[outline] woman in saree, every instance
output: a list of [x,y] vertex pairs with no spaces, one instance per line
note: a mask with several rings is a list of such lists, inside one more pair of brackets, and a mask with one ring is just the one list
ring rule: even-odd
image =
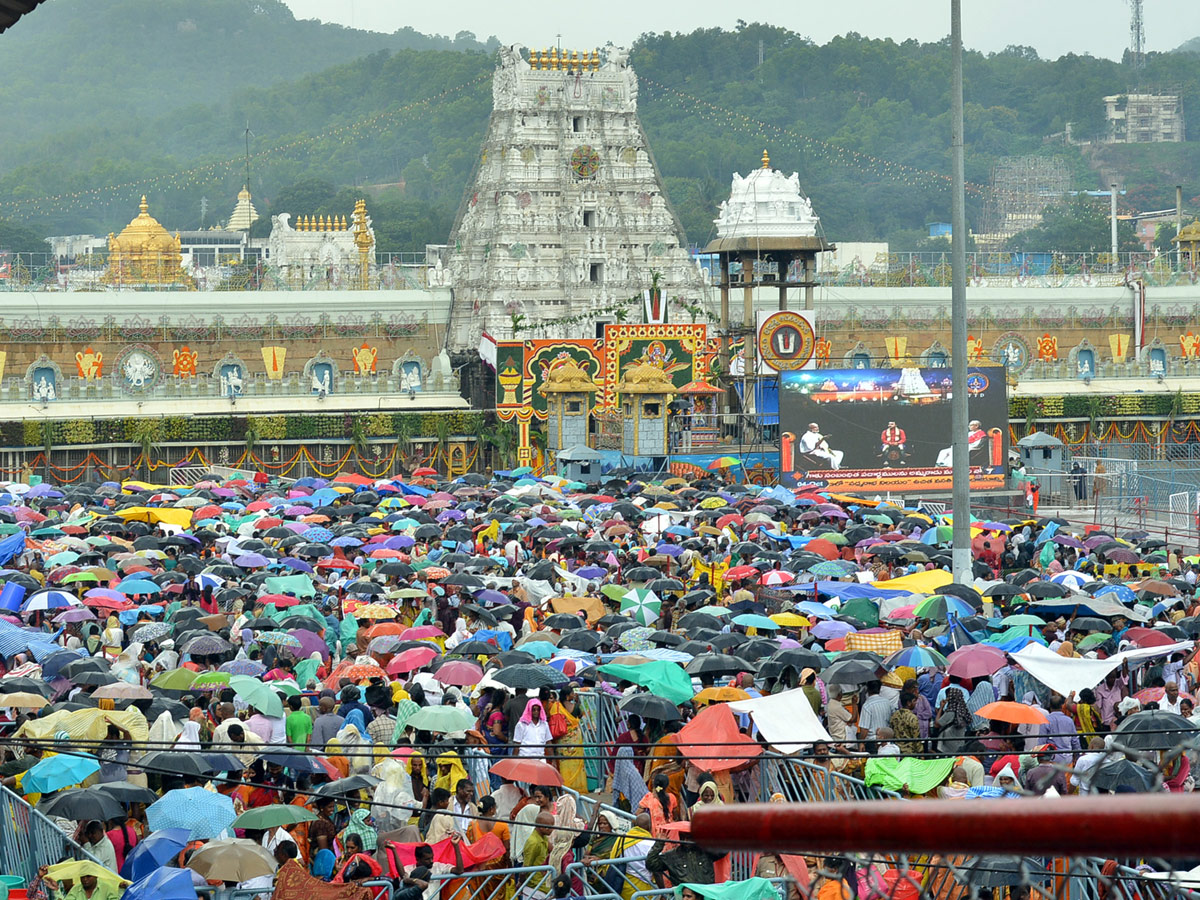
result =
[[673,837],[664,830],[664,825],[679,820],[679,804],[674,794],[669,791],[670,781],[665,773],[659,772],[653,776],[650,792],[643,797],[639,805],[639,810],[649,815],[651,826],[649,830],[655,838],[669,840]]
[[579,717],[575,715],[577,703],[573,686],[567,686],[560,691],[558,697],[551,701],[548,712],[552,732],[557,722],[565,721],[567,730],[553,741],[554,752],[558,757],[556,763],[563,780],[564,786],[581,793],[586,793],[588,788],[585,770]]

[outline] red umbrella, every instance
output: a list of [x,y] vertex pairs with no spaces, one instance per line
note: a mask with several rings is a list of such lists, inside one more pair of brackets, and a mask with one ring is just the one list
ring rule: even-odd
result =
[[805,550],[818,554],[828,560],[833,560],[839,558],[839,552],[838,547],[831,542],[820,538],[817,538],[804,545]]
[[1004,652],[993,646],[981,644],[973,644],[956,650],[947,657],[949,664],[947,671],[950,675],[966,678],[988,677],[1006,665],[1007,661]]
[[727,570],[724,574],[725,580],[736,579],[741,579],[751,577],[757,577],[761,574],[759,569],[752,566],[744,565],[740,565]]
[[563,786],[562,776],[555,767],[543,761],[528,758],[510,757],[498,761],[492,764],[491,771],[500,777],[512,781],[538,785]]
[[[483,676],[483,671],[481,667],[473,663],[464,660],[462,661],[451,661],[441,666],[434,675],[435,679],[442,684],[463,687],[474,685],[479,683]],[[415,652],[410,650],[405,652]]]
[[220,518],[224,512],[218,505],[206,505],[195,510],[193,514],[193,521],[214,518]]
[[280,608],[294,606],[299,604],[298,598],[289,595],[279,594],[267,594],[259,598],[258,602],[264,604],[272,604]]
[[429,477],[438,475],[437,470],[429,467],[420,467],[413,472],[413,475],[419,477]]
[[425,665],[438,656],[438,651],[431,647],[419,647],[406,650],[399,654],[387,664],[387,673],[393,675],[410,672]]
[[1130,640],[1142,648],[1167,646],[1176,642],[1175,638],[1157,629],[1138,626],[1128,629],[1123,636],[1126,640]]

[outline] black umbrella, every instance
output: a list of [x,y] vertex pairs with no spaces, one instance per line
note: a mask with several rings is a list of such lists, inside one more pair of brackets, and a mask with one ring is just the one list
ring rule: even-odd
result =
[[1084,616],[1073,619],[1069,624],[1071,630],[1112,633],[1112,625],[1103,619],[1092,616]]
[[[167,774],[188,775],[197,777],[231,770],[214,767],[201,754],[179,751],[153,751],[142,757],[139,766],[148,770]],[[245,768],[239,760],[237,769]]]
[[1012,886],[1045,881],[1046,871],[1043,865],[1034,858],[1008,856],[1006,857],[979,857],[969,860],[961,870],[954,872],[954,877],[961,883],[968,886],[982,888],[992,888],[1006,886]]
[[315,789],[314,794],[323,797],[352,797],[360,790],[373,788],[381,783],[380,779],[370,775],[362,774],[357,774],[324,784]]
[[723,627],[721,621],[715,616],[699,612],[692,612],[681,617],[678,624],[681,630],[690,631],[699,628],[709,628],[718,631]]
[[827,683],[832,683],[850,685],[858,685],[879,679],[882,675],[882,667],[867,660],[857,659],[839,659],[822,673],[822,679]]
[[636,693],[619,702],[619,708],[628,715],[635,715],[641,718],[659,721],[676,721],[682,718],[677,707],[664,697],[648,693]]
[[586,621],[577,615],[566,613],[557,613],[551,615],[544,620],[543,625],[544,628],[556,630],[567,630],[582,629],[587,627]]
[[1040,581],[1035,581],[1026,585],[1027,593],[1036,598],[1041,599],[1065,597],[1071,595],[1071,590],[1064,585],[1052,582]]
[[58,792],[38,803],[36,808],[41,813],[75,821],[92,820],[106,821],[124,817],[125,811],[117,800],[108,794],[86,788],[78,788]]
[[77,675],[70,678],[71,682],[77,685],[100,686],[106,685],[114,683],[118,680],[114,675],[106,671],[84,671]]
[[708,642],[714,650],[723,651],[748,643],[750,639],[747,635],[739,633],[722,633],[710,638]]
[[1123,786],[1133,788],[1135,792],[1147,792],[1155,789],[1157,777],[1157,773],[1143,765],[1123,757],[1122,758],[1110,760],[1096,767],[1085,780],[1094,788],[1112,792]]
[[562,673],[548,666],[537,664],[518,665],[506,666],[494,672],[493,679],[509,687],[526,690],[544,687],[560,687],[568,683],[567,677]]
[[685,667],[685,672],[690,675],[710,675],[737,674],[742,672],[753,671],[756,667],[751,663],[738,657],[716,653],[703,653],[693,658]]
[[1123,720],[1114,733],[1115,744],[1123,748],[1139,750],[1165,750],[1173,748],[1195,736],[1197,729],[1189,720],[1179,715],[1161,710],[1147,710],[1134,714]]
[[648,566],[639,566],[629,569],[625,574],[625,580],[628,582],[648,582],[659,579],[662,575],[659,570]]
[[413,535],[417,540],[428,540],[441,538],[442,532],[441,526],[430,524],[420,526],[414,530]]
[[803,648],[789,648],[778,651],[769,658],[782,665],[792,667],[799,671],[805,668],[809,668],[819,671],[827,666],[828,662],[824,655],[814,651]]
[[984,591],[984,596],[993,597],[1007,597],[1016,596],[1025,593],[1024,589],[1016,585],[1004,583],[1000,583],[991,586]]
[[596,632],[588,630],[575,630],[567,633],[558,642],[558,647],[577,650],[590,653],[601,645],[605,640],[604,636]]
[[351,583],[346,586],[346,592],[351,593],[377,595],[384,593],[383,586],[375,582],[364,580],[360,580]]
[[646,586],[648,589],[660,594],[667,592],[681,592],[685,590],[684,584],[679,579],[659,577],[648,582]]
[[661,646],[671,647],[680,645],[685,642],[685,638],[681,635],[668,631],[660,630],[652,633],[647,639],[652,643]]
[[0,679],[0,694],[22,692],[33,692],[48,698],[54,695],[54,688],[44,681],[32,679],[27,677],[13,677]]
[[139,803],[150,804],[159,799],[155,793],[146,787],[128,782],[108,782],[94,786],[94,791],[100,791],[122,804]]
[[62,676],[72,681],[78,676],[88,672],[108,673],[110,666],[108,662],[95,657],[82,657],[66,664],[61,670]]
[[509,650],[496,655],[491,661],[510,668],[520,665],[533,664],[536,659],[532,654],[525,651],[517,650]]
[[937,592],[943,595],[951,595],[959,597],[969,603],[977,610],[982,609],[982,597],[979,591],[972,587],[958,583],[950,583],[940,588]]
[[606,628],[615,625],[629,621],[628,618],[617,613],[609,613],[600,618],[596,624]]

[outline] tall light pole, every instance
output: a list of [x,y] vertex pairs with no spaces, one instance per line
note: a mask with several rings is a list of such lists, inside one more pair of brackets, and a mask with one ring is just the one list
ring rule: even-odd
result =
[[953,515],[952,538],[952,570],[955,581],[968,584],[972,577],[970,533],[970,486],[968,432],[969,417],[966,385],[968,346],[966,290],[966,230],[961,0],[951,0],[952,92],[952,285],[951,308],[952,342],[952,501]]

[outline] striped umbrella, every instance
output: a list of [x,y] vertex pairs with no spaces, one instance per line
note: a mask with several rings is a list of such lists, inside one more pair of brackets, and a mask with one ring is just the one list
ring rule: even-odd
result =
[[60,590],[45,590],[33,594],[22,607],[22,611],[26,613],[81,605],[81,601],[74,595],[68,592]]
[[302,642],[297,638],[287,632],[279,631],[258,631],[254,639],[256,643],[263,644],[269,644],[281,647],[296,648],[302,648]]
[[661,600],[652,590],[641,588],[635,588],[626,592],[621,599],[620,611],[643,625],[650,625],[658,620],[661,608]]

